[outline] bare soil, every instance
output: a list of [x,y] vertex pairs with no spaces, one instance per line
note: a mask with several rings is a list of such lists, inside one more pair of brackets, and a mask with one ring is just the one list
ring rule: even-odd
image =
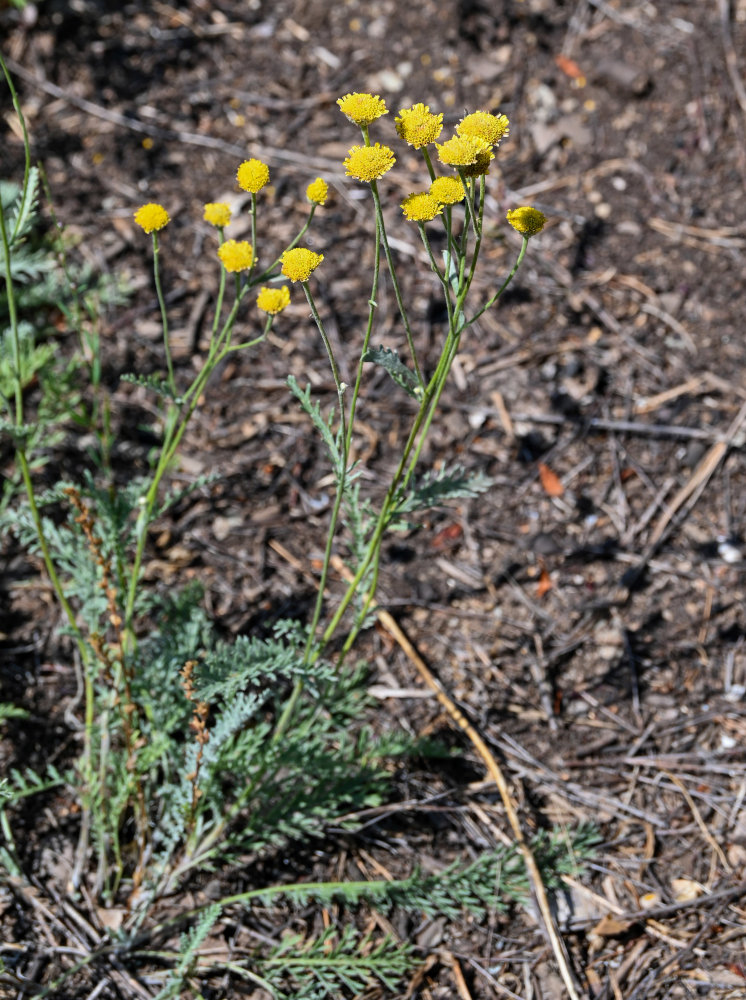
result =
[[[121,467],[146,460],[140,430],[145,398],[118,383],[122,370],[158,370],[161,344],[147,246],[131,215],[144,200],[165,203],[172,217],[163,258],[178,362],[186,371],[204,342],[206,298],[216,287],[212,236],[201,220],[203,202],[238,199],[234,168],[247,154],[265,159],[273,173],[260,218],[268,255],[281,248],[303,219],[305,185],[322,173],[334,194],[314,222],[309,245],[326,256],[315,287],[345,376],[355,362],[368,295],[374,221],[367,190],[344,176],[341,160],[357,136],[334,102],[347,91],[377,91],[393,111],[422,100],[454,124],[469,110],[500,109],[512,122],[488,181],[488,235],[477,291],[484,296],[507,271],[518,248],[504,221],[506,209],[530,202],[550,219],[500,308],[484,316],[465,342],[423,465],[454,461],[495,478],[489,495],[431,515],[420,529],[388,546],[380,598],[503,763],[526,830],[593,820],[605,838],[594,865],[569,884],[557,917],[581,996],[601,1000],[746,997],[746,462],[746,364],[744,279],[746,256],[746,2],[692,3],[685,0],[411,0],[274,0],[186,0],[181,4],[49,0],[19,13],[0,7],[0,25],[38,157],[46,167],[56,213],[90,259],[134,282],[134,299],[108,320],[107,377],[119,403]],[[211,613],[231,634],[249,633],[277,617],[306,615],[328,510],[328,467],[284,383],[290,372],[331,402],[334,387],[305,304],[298,295],[258,354],[233,360],[214,382],[192,428],[180,472],[186,478],[218,470],[221,479],[180,506],[150,550],[147,574],[169,586],[199,578]],[[63,711],[75,698],[72,666],[61,658],[50,596],[33,583],[35,568],[8,541],[3,558],[2,699],[22,702],[34,715],[3,755],[13,765],[57,756],[70,736]],[[424,963],[401,997],[564,997],[551,952],[532,913],[516,907],[487,926],[443,924],[418,937]],[[502,840],[508,829],[498,795],[466,741],[462,769],[430,767],[411,777],[407,797],[442,794],[437,821],[423,811],[406,837],[327,844],[316,860],[316,873],[360,872],[364,856],[387,870],[407,871],[426,854],[437,863]],[[421,183],[419,163],[396,140],[392,113],[373,127],[374,140],[397,146],[399,162],[380,184],[427,367],[444,324],[416,229],[402,220],[398,203]],[[447,735],[450,723],[435,699],[391,697],[421,683],[410,661],[382,627],[363,638],[382,725]],[[41,882],[36,908],[0,888],[1,956],[23,976],[43,978],[50,943],[62,944],[70,916]],[[384,376],[373,374],[365,389],[362,454],[372,488],[384,481],[406,420],[400,395]],[[379,297],[379,340],[395,348],[404,344],[393,294],[386,284]],[[23,147],[10,126],[0,145],[1,176],[19,176]],[[102,985],[83,981],[74,996],[135,996],[122,975]],[[74,829],[60,805],[46,850],[61,854]],[[86,444],[72,438],[62,462],[72,465]],[[229,978],[214,996],[239,995]]]

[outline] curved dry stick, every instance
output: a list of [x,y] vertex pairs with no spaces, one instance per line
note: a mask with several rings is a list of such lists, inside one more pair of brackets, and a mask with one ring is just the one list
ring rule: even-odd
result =
[[[508,785],[501,769],[482,737],[450,697],[436,676],[432,673],[391,614],[380,607],[377,611],[378,620],[390,632],[453,721],[466,735],[479,755],[498,789],[518,848],[521,854],[531,882],[534,895],[547,937],[551,946],[570,1000],[579,1000],[569,966],[564,944],[555,925],[543,880],[535,858],[523,834],[517,812],[513,803]],[[339,557],[333,557],[334,568],[347,579],[349,572]]]

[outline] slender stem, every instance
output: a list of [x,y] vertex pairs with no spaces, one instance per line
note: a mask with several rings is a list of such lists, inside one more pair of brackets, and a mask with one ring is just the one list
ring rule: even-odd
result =
[[165,354],[168,373],[168,384],[171,392],[176,396],[176,388],[169,340],[168,317],[160,279],[160,270],[158,261],[159,255],[159,245],[157,232],[153,231],[152,235],[153,247],[153,267],[155,287],[160,310]]
[[435,180],[436,175],[429,152],[424,145],[421,150],[425,164],[429,174],[431,181]]
[[257,198],[256,193],[251,192],[251,210],[250,214],[251,222],[251,244],[253,253],[252,260],[252,264],[249,273],[250,277],[257,263]]
[[303,288],[314,319],[326,349],[337,392],[340,415],[340,431],[339,438],[342,446],[340,450],[335,499],[328,531],[321,574],[318,585],[316,602],[309,630],[304,657],[304,663],[308,661],[318,623],[320,619],[339,514],[346,487],[347,466],[345,458],[344,447],[347,440],[347,430],[344,400],[345,385],[341,381],[337,363],[327,334],[315,304],[308,282],[302,282]]
[[215,367],[230,350],[230,337],[240,303],[249,287],[245,285],[237,297],[219,335],[213,339],[206,361],[193,383],[184,394],[181,406],[171,403],[167,412],[164,439],[159,458],[148,489],[141,501],[141,511],[138,518],[136,545],[129,582],[124,612],[124,629],[130,641],[134,639],[132,628],[137,588],[147,535],[147,529],[152,519],[156,504],[160,484],[177,450],[207,382]]
[[[221,267],[219,285],[212,328],[212,338],[214,339],[218,329],[222,307],[227,273],[224,267]],[[218,227],[219,247],[224,243],[224,231],[223,227]]]
[[[314,658],[313,651],[316,632],[321,616],[339,516],[346,489],[347,461],[347,446],[348,440],[344,400],[345,385],[341,381],[337,363],[327,334],[315,304],[308,282],[303,282],[302,285],[315,322],[325,346],[337,391],[340,414],[339,450],[335,499],[327,532],[323,561],[312,618],[309,626],[303,658],[304,664],[308,664]],[[304,687],[303,680],[298,677],[278,721],[272,739],[275,744],[285,732],[293,716],[296,705]]]
[[380,234],[386,257],[397,303],[404,326],[409,349],[417,378],[421,388],[425,383],[419,365],[415,348],[413,335],[399,285],[392,253],[387,238],[381,202],[376,181],[372,180],[370,184],[376,210],[376,215],[380,229]]
[[355,381],[351,396],[347,438],[345,442],[345,461],[348,461],[354,424],[355,413],[361,385],[364,367],[364,358],[368,350],[372,334],[374,317],[377,306],[376,299],[380,276],[381,230],[379,219],[376,215],[376,233],[372,287],[368,303],[368,317],[356,373]]
[[493,297],[468,320],[464,323],[464,329],[469,327],[494,305],[504,292],[512,280],[520,266],[525,255],[528,242],[528,238],[524,236],[522,239],[522,245],[519,254],[515,263],[509,274]]
[[[314,202],[310,208],[309,214],[307,219],[293,240],[285,247],[283,253],[296,247],[307,231],[313,218],[317,206]],[[268,279],[281,262],[282,258],[281,253],[272,263],[257,276],[251,282],[252,287],[259,283]]]
[[[357,368],[355,382],[352,392],[346,433],[343,442],[343,454],[341,458],[341,468],[348,469],[356,408],[363,375],[364,359],[368,349],[372,333],[375,311],[377,307],[376,298],[380,276],[381,228],[378,216],[376,216],[376,235],[374,255],[374,269],[371,292],[368,302],[368,318]],[[318,585],[317,601],[304,652],[304,661],[308,662],[312,656],[313,644],[323,604],[323,600],[333,549],[333,543],[341,507],[344,497],[344,490],[338,488],[328,530],[322,573]],[[303,688],[303,681],[297,680],[294,685],[290,696],[280,716],[272,741],[277,742],[288,727]]]

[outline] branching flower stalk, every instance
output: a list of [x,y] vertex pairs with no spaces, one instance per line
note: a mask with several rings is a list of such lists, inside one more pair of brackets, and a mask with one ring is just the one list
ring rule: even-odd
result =
[[[417,389],[412,393],[420,404],[377,518],[364,555],[318,642],[314,642],[332,549],[331,540],[336,527],[344,484],[343,476],[339,476],[316,607],[306,647],[306,660],[316,662],[332,639],[353,599],[362,592],[364,579],[370,576],[361,607],[346,635],[337,661],[340,666],[352,647],[375,598],[383,539],[401,497],[409,488],[456,355],[463,331],[499,299],[516,273],[525,253],[528,238],[543,227],[543,216],[534,209],[517,209],[530,219],[528,236],[509,215],[509,221],[524,236],[521,249],[511,272],[488,303],[467,321],[465,311],[481,248],[485,205],[485,173],[493,154],[490,147],[507,133],[507,118],[478,113],[463,120],[464,132],[441,146],[441,160],[455,167],[466,196],[466,219],[458,245],[453,241],[452,215],[448,204],[445,219],[447,253],[445,274],[441,272],[435,260],[424,225],[442,211],[443,205],[430,195],[411,195],[402,206],[406,216],[417,223],[432,269],[443,289],[448,321],[447,334],[435,371],[426,385],[422,375],[387,236],[377,181],[393,166],[394,158],[389,148],[370,144],[369,124],[387,111],[382,100],[374,95],[351,94],[337,101],[344,114],[360,127],[364,146],[352,147],[345,162],[347,174],[370,185],[375,207],[377,253],[383,245],[417,380]],[[422,151],[431,181],[435,181],[434,170],[423,140],[437,138],[441,123],[422,106],[400,112],[396,128],[404,139]],[[303,684],[297,680],[275,730],[274,740],[280,739],[291,720]],[[328,345],[317,311],[312,307],[316,324]],[[474,244],[469,252],[469,232],[474,231]],[[370,333],[371,313],[366,334],[366,351]],[[330,352],[333,375],[337,367]]]

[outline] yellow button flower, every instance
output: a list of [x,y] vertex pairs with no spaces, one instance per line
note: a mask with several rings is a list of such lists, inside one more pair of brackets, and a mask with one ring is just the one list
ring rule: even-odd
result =
[[384,100],[378,96],[367,93],[350,93],[336,101],[342,112],[351,122],[363,126],[367,125],[382,116],[388,113]]
[[309,186],[306,191],[306,196],[311,203],[323,206],[328,195],[328,185],[324,179],[318,176]]
[[369,182],[376,179],[380,179],[395,163],[395,158],[392,150],[388,147],[377,143],[373,146],[353,146],[349,151],[344,163],[346,174],[364,182]]
[[466,194],[461,178],[448,176],[437,178],[433,181],[430,187],[429,193],[439,201],[442,205],[451,205],[463,200]]
[[546,222],[546,218],[542,212],[532,207],[527,206],[524,206],[508,211],[506,218],[510,225],[518,232],[527,239],[541,232]]
[[478,153],[474,163],[463,168],[463,174],[467,177],[478,177],[488,173],[490,162],[494,159],[494,155],[489,147],[487,149]]
[[237,171],[237,180],[240,187],[245,191],[252,193],[256,193],[269,183],[270,175],[268,166],[258,159],[253,158],[241,163]]
[[475,163],[479,154],[489,150],[489,144],[483,139],[472,136],[462,136],[456,135],[442,144],[437,144],[438,156],[443,164],[457,166],[468,166]]
[[141,227],[147,234],[163,229],[170,221],[168,213],[164,207],[156,203],[149,203],[140,207],[134,214],[134,219],[137,225]]
[[442,210],[442,204],[434,196],[429,193],[412,193],[401,203],[401,207],[406,219],[417,222],[432,221]]
[[238,272],[250,269],[253,262],[253,249],[250,243],[245,241],[228,240],[219,247],[217,253],[223,265],[228,272]]
[[208,203],[204,205],[204,220],[217,227],[222,228],[228,225],[231,220],[231,209],[229,205],[225,203]]
[[282,262],[281,273],[294,282],[299,281],[303,282],[307,281],[310,275],[322,262],[325,257],[306,248],[294,248],[284,252],[281,258]]
[[264,286],[260,290],[257,297],[257,305],[259,309],[271,315],[276,315],[288,306],[290,302],[290,296],[288,287],[284,285],[275,289]]
[[408,109],[401,109],[395,123],[398,134],[407,143],[417,149],[435,141],[441,133],[443,115],[431,113],[429,107],[419,102]]
[[492,146],[498,144],[503,137],[509,135],[509,119],[504,115],[496,115],[483,111],[476,111],[464,117],[455,129],[459,136],[471,136],[482,139]]

